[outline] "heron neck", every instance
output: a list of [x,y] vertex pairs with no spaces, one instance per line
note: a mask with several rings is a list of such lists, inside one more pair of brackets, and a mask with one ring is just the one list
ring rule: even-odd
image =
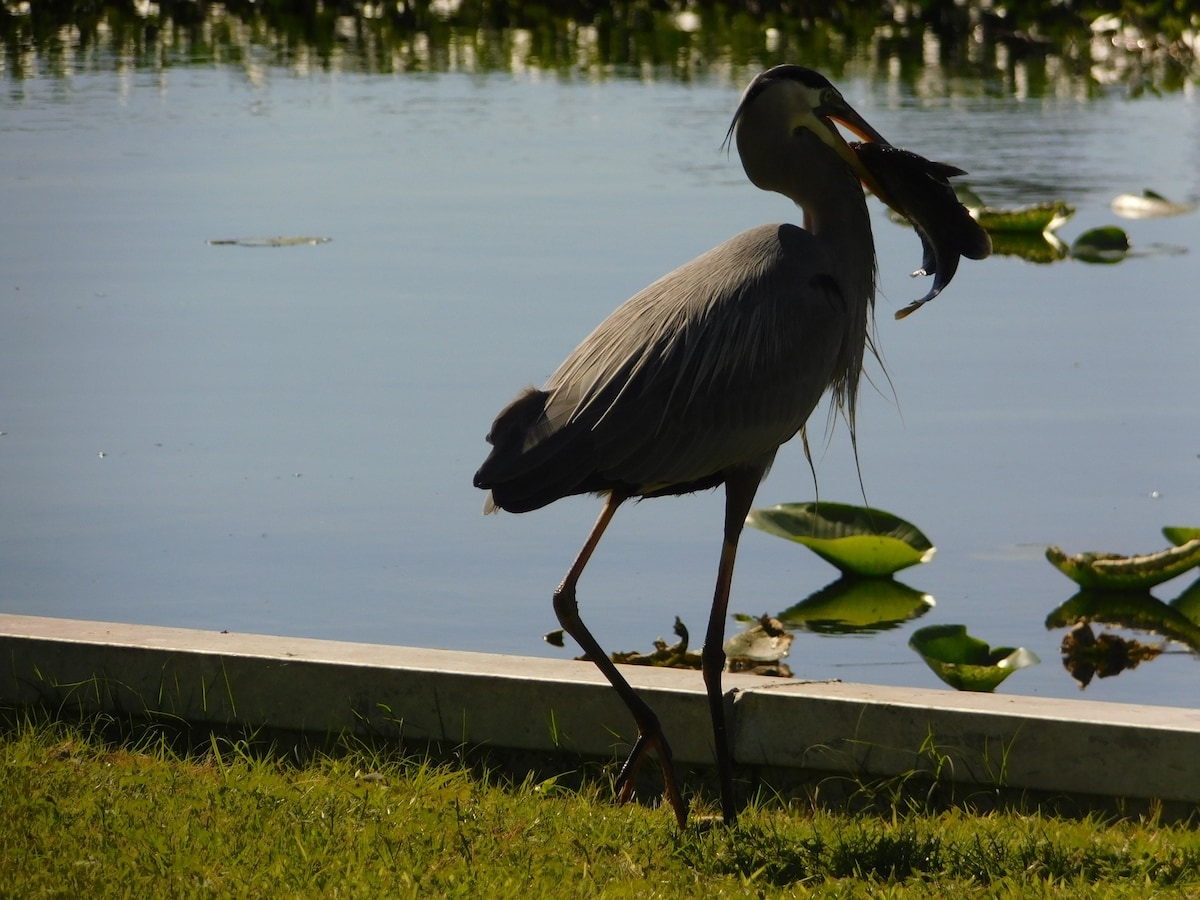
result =
[[850,304],[869,305],[874,301],[876,261],[872,230],[864,193],[857,178],[847,170],[825,178],[805,181],[803,192],[788,195],[804,210],[804,227],[825,244],[835,270],[835,276]]
[[876,284],[876,261],[872,230],[864,193],[859,180],[847,169],[840,168],[823,178],[805,179],[802,193],[787,194],[804,209],[804,227],[820,240],[826,249],[835,280],[841,289],[849,318],[846,335],[838,354],[830,384],[836,402],[842,409],[853,432],[859,378],[862,370],[865,348],[872,343],[870,334]]

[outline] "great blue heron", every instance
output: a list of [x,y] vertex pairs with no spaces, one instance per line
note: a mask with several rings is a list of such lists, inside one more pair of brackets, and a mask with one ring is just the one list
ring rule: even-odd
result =
[[[687,814],[674,771],[670,749],[657,716],[635,692],[580,619],[576,583],[617,508],[628,499],[682,494],[725,485],[724,537],[711,612],[702,651],[702,669],[711,714],[724,820],[731,824],[737,816],[721,686],[725,621],[738,541],[753,498],[779,447],[799,432],[827,388],[853,428],[857,389],[872,318],[877,263],[862,182],[886,198],[889,193],[832,124],[837,120],[867,141],[887,144],[822,75],[791,64],[759,74],[744,92],[729,130],[749,179],[758,187],[783,194],[803,208],[805,228],[779,223],[750,229],[661,278],[619,307],[574,350],[541,390],[527,388],[496,417],[487,439],[494,447],[474,477],[475,486],[490,491],[484,511],[530,512],[568,495],[597,492],[606,498],[601,514],[552,599],[559,622],[609,680],[634,717],[639,735],[617,779],[619,800],[631,798],[637,772],[648,750],[655,749],[663,772],[666,795],[682,828]],[[925,190],[901,175],[906,193],[923,198]]]

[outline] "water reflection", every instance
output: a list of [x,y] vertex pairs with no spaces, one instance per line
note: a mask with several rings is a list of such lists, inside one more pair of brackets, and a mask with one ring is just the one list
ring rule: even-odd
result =
[[741,71],[800,59],[838,79],[849,70],[912,88],[917,98],[971,95],[981,90],[1016,97],[1089,97],[1099,86],[1121,84],[1132,92],[1180,90],[1196,74],[1195,31],[1186,31],[1183,17],[1143,15],[1137,23],[1111,15],[1089,19],[1043,4],[1007,4],[1002,11],[984,0],[898,3],[876,9],[850,1],[793,4],[757,14],[737,3],[709,3],[696,10],[681,3],[652,6],[641,2],[565,5],[557,8],[465,4],[451,0],[408,0],[398,3],[228,0],[224,2],[100,4],[7,2],[0,6],[0,31],[8,75],[14,79],[125,68],[160,70],[173,66],[224,65],[242,69],[251,81],[264,79],[273,68],[304,76],[320,71],[378,74],[437,72],[552,72],[563,76],[604,79],[616,76],[687,81],[703,76],[740,80]]
[[1049,614],[1045,623],[1047,630],[1070,627],[1061,644],[1063,666],[1084,689],[1090,684],[1093,677],[1108,678],[1135,668],[1142,662],[1154,659],[1163,651],[1163,645],[1150,645],[1107,632],[1096,635],[1090,625],[1095,623],[1159,635],[1167,640],[1180,643],[1193,654],[1200,654],[1200,579],[1196,579],[1182,594],[1169,604],[1157,599],[1148,591],[1106,591],[1084,588]]
[[935,605],[935,598],[890,578],[862,578],[843,576],[778,615],[784,624],[823,634],[868,634],[893,629],[910,620],[921,617]]

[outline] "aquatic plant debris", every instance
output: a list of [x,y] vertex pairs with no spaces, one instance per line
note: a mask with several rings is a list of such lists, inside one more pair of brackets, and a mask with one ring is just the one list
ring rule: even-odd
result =
[[1114,213],[1127,219],[1139,219],[1182,215],[1196,210],[1197,204],[1193,202],[1180,203],[1171,201],[1160,194],[1146,188],[1141,194],[1123,193],[1112,199],[1110,206]]
[[314,236],[279,236],[277,237],[254,237],[219,239],[210,239],[206,242],[211,246],[274,247],[313,246],[331,242],[333,238]]

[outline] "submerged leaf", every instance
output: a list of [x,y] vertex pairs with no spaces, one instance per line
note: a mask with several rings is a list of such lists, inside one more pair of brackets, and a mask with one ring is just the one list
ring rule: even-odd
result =
[[889,576],[903,568],[929,561],[936,549],[916,526],[887,512],[870,508],[830,502],[807,502],[752,509],[745,523],[756,528],[803,544],[845,573],[871,577]]
[[1035,653],[1024,648],[999,647],[991,648],[986,642],[968,635],[965,625],[951,624],[924,627],[915,632],[910,639],[909,646],[918,653],[940,679],[958,690],[991,692],[1015,670],[1041,662]]
[[1174,578],[1200,565],[1200,537],[1178,546],[1154,553],[1138,556],[1125,556],[1108,553],[1080,553],[1070,557],[1057,546],[1047,547],[1046,558],[1057,568],[1081,586],[1105,590],[1144,590]]

